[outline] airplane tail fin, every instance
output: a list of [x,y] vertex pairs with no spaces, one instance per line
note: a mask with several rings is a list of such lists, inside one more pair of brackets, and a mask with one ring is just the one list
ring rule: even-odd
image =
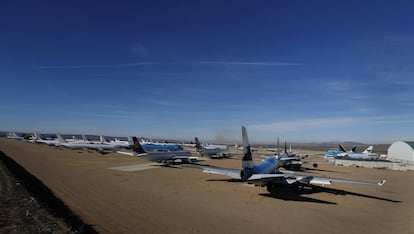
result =
[[366,150],[363,151],[363,153],[372,153],[373,149],[373,146],[369,146]]
[[38,133],[36,132],[34,132],[35,140],[42,140],[42,139]]
[[244,155],[242,159],[242,168],[245,169],[250,169],[254,167],[254,162],[252,158],[251,149],[248,139],[247,131],[245,126],[242,126],[242,133],[243,151]]
[[347,152],[347,150],[341,145],[343,144],[340,144],[338,145],[340,150],[343,152]]
[[100,136],[100,142],[102,143],[109,142],[104,136]]
[[196,149],[200,150],[201,148],[202,150],[202,147],[200,143],[198,138],[196,136],[195,138],[195,143]]
[[351,150],[352,152],[356,152],[357,146],[353,146],[353,148]]
[[279,158],[280,156],[280,147],[279,142],[279,138],[278,136],[277,143],[277,154]]
[[139,154],[142,154],[147,153],[142,147],[137,138],[135,136],[133,137],[132,138],[133,143],[132,146],[133,151],[134,151]]
[[65,139],[58,133],[56,135],[57,137],[57,141],[58,139],[59,143],[67,143]]

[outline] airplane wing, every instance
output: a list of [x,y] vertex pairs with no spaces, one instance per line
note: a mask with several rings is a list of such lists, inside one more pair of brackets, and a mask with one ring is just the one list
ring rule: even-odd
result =
[[210,166],[199,165],[195,165],[193,166],[199,168],[203,169],[203,172],[208,174],[212,174],[223,175],[227,176],[233,179],[241,179],[240,174],[241,169],[227,168],[216,167]]
[[272,182],[272,180],[278,180],[282,179],[289,184],[299,183],[308,184],[325,185],[329,185],[333,183],[331,182],[353,183],[357,184],[374,185],[382,186],[386,181],[384,180],[377,182],[360,181],[358,180],[343,179],[327,177],[324,177],[309,175],[292,173],[288,171],[286,173],[264,174],[253,174],[247,181],[256,182],[261,181],[268,182]]
[[116,151],[116,153],[130,156],[142,156],[140,155],[139,155],[134,152],[130,152],[120,151]]
[[[360,184],[371,185],[375,185],[382,186],[386,181],[384,180],[377,182],[361,181],[357,180],[343,179],[327,177],[314,176],[312,175],[298,174],[291,171],[284,171],[282,174],[282,172],[270,174],[253,174],[247,181],[247,182],[260,184],[264,182],[280,182],[283,180],[284,183],[292,184],[296,183],[322,185],[329,185],[333,182],[351,183]],[[198,165],[197,167],[203,169],[203,173],[223,175],[230,177],[234,179],[241,179],[240,174],[240,169],[224,168]]]

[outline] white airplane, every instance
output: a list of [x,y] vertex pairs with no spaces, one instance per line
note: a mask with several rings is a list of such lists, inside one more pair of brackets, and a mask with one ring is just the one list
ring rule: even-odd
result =
[[246,127],[242,126],[242,134],[244,150],[244,156],[242,159],[242,169],[223,168],[200,165],[196,167],[202,168],[204,173],[224,175],[233,178],[267,187],[269,191],[274,188],[283,185],[328,185],[334,182],[340,182],[361,184],[382,186],[385,182],[385,180],[378,182],[371,182],[336,178],[324,177],[302,174],[297,174],[293,172],[285,171],[286,172],[279,171],[280,165],[280,161],[277,155],[266,158],[260,163],[256,165],[253,160],[248,139]]
[[95,143],[88,141],[87,141],[67,142],[58,132],[56,135],[59,142],[55,145],[58,146],[62,146],[73,149],[93,149],[101,153],[103,153],[106,151],[115,151],[119,149],[119,146],[106,144],[102,143]]
[[[338,155],[338,157],[345,158],[361,160],[376,160],[380,158],[380,155],[378,154],[372,153],[373,149],[373,146],[369,146],[368,148],[361,152],[355,152],[356,150],[356,146],[354,146],[352,150],[345,153],[341,155]],[[339,145],[342,151],[344,151],[345,150],[343,146],[341,145]]]
[[128,141],[122,141],[116,138],[115,139],[115,140],[108,141],[104,136],[100,136],[100,143],[106,143],[104,144],[114,145],[125,148],[129,148],[130,146]]
[[197,151],[198,152],[202,155],[204,156],[213,157],[218,157],[227,156],[223,153],[228,149],[226,145],[203,145],[203,147],[196,136],[195,139],[195,143]]
[[60,142],[56,139],[54,140],[50,140],[44,139],[36,132],[34,132],[35,139],[34,142],[39,143],[41,143],[49,145],[55,145],[59,143]]
[[163,163],[167,166],[172,166],[175,161],[175,160],[179,160],[183,163],[191,163],[199,161],[203,161],[205,160],[198,157],[193,157],[189,151],[156,151],[146,152],[142,147],[140,143],[136,137],[135,136],[129,139],[133,141],[129,143],[132,145],[133,152],[116,151],[118,153],[131,156],[139,156],[147,159],[151,161],[159,162]]
[[7,138],[19,140],[24,140],[24,137],[18,135],[14,132],[8,132],[7,134]]
[[194,147],[197,145],[195,143],[189,142],[191,143],[186,143],[182,142],[181,145],[187,147]]

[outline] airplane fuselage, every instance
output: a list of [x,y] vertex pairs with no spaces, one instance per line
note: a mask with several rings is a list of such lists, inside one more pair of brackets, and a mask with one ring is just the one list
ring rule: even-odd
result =
[[155,150],[172,151],[183,150],[182,146],[180,145],[167,144],[163,145],[159,144],[141,144],[142,148],[145,150]]
[[279,166],[279,162],[277,158],[275,157],[271,157],[264,159],[262,162],[258,164],[253,167],[253,173],[256,174],[266,174],[275,172],[278,168]]
[[201,154],[210,155],[217,155],[222,153],[226,151],[225,149],[219,148],[203,148],[199,150],[198,150]]
[[168,152],[149,152],[138,155],[152,161],[159,161],[174,160],[174,158],[179,157],[191,157],[191,152],[187,151],[172,151]]

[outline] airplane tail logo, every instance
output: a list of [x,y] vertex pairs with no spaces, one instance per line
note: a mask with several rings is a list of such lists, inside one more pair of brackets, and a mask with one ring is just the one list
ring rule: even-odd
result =
[[373,149],[373,146],[369,146],[365,151],[362,152],[364,153],[372,153]]
[[137,138],[134,136],[133,138],[132,136],[133,143],[132,147],[134,151],[141,154],[143,153],[147,153],[142,147],[139,142]]
[[251,149],[250,145],[249,144],[247,133],[245,126],[242,126],[243,149],[244,155],[242,159],[242,168],[246,169],[246,168],[250,169],[254,167],[254,163],[252,158]]
[[353,148],[351,150],[352,152],[356,152],[357,146],[353,146]]
[[347,152],[347,150],[340,144],[338,145],[340,150],[343,152]]
[[195,137],[195,141],[196,149],[200,150],[201,148],[202,150],[202,147],[197,137]]
[[253,169],[255,165],[253,161],[251,152],[251,148],[249,144],[247,133],[245,126],[242,126],[242,133],[243,149],[244,155],[242,159],[242,168],[243,168],[240,173],[240,177],[243,181],[247,181],[252,175],[253,173]]

